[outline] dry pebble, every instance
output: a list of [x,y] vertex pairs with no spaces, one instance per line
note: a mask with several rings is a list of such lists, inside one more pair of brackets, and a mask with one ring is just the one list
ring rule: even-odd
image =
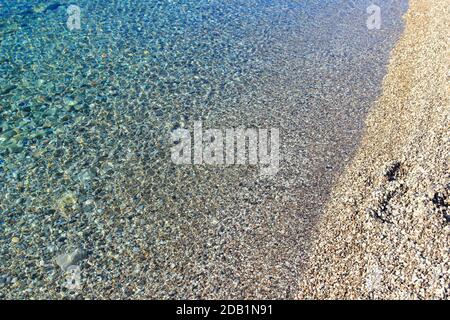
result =
[[388,72],[383,83],[383,93],[366,120],[366,131],[360,148],[335,187],[326,211],[316,227],[313,245],[308,254],[309,259],[300,281],[299,299],[450,299],[449,226],[448,216],[450,185],[450,111],[448,79],[450,48],[446,35],[450,27],[448,0],[411,0],[409,10],[405,16],[406,28],[391,57]]

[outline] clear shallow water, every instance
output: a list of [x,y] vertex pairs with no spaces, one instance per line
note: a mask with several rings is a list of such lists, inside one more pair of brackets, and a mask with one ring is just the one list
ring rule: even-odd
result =
[[[5,297],[62,297],[68,295],[64,285],[64,274],[53,261],[58,254],[84,247],[88,254],[81,263],[83,288],[77,293],[84,297],[293,297],[314,218],[319,214],[334,177],[355,149],[366,112],[378,94],[389,52],[402,30],[401,16],[406,8],[406,1],[382,1],[382,29],[369,31],[366,27],[368,1],[119,1],[76,1],[81,10],[81,29],[70,31],[66,25],[67,15],[65,2],[9,1],[2,4],[0,14],[0,109],[1,113],[0,152],[0,240],[1,250],[0,277],[17,279],[18,285],[5,280],[0,291]],[[174,166],[170,159],[170,131],[180,126],[191,128],[194,120],[202,120],[205,127],[216,128],[244,127],[279,128],[282,142],[280,171],[274,180],[261,179],[255,167]]]

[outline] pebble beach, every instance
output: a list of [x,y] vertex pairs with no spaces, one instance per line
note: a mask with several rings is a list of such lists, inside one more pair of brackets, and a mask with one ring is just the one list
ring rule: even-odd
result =
[[445,35],[449,28],[449,1],[410,1],[409,10],[405,16],[406,25],[404,33],[392,52],[388,72],[383,82],[383,93],[374,106],[366,121],[366,130],[360,148],[335,187],[326,211],[318,225],[313,247],[310,252],[308,268],[302,275],[299,299],[449,299],[450,270],[449,265],[449,234],[450,144],[450,109],[448,76],[450,47]]
[[[448,298],[448,210],[449,169],[448,46],[444,39],[448,25],[446,1],[380,1],[383,17],[381,29],[368,30],[366,22],[371,1],[241,1],[83,0],[75,1],[14,1],[2,3],[0,12],[0,299],[181,299]],[[280,132],[280,168],[274,177],[260,177],[258,165],[175,165],[171,159],[171,133],[179,128],[192,130],[195,121],[201,121],[204,128],[277,128]],[[76,5],[80,13],[80,28],[69,28],[70,5]]]

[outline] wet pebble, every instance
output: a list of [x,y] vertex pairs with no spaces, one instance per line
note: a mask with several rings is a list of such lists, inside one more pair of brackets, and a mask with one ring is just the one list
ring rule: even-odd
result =
[[58,266],[64,271],[66,271],[69,266],[78,264],[80,262],[87,257],[87,253],[85,250],[81,249],[77,249],[72,252],[67,254],[62,254],[58,256],[57,256],[55,260]]

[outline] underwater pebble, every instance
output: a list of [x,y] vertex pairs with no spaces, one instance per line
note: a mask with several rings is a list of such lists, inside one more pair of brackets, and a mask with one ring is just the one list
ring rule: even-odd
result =
[[86,250],[81,249],[77,249],[72,252],[73,253],[66,254],[62,254],[56,257],[55,261],[57,264],[61,269],[61,270],[66,271],[69,266],[78,264],[81,261],[86,258],[87,254]]
[[8,85],[8,86],[1,88],[0,89],[0,95],[4,95],[8,94],[12,91],[16,89],[18,87],[15,85]]

